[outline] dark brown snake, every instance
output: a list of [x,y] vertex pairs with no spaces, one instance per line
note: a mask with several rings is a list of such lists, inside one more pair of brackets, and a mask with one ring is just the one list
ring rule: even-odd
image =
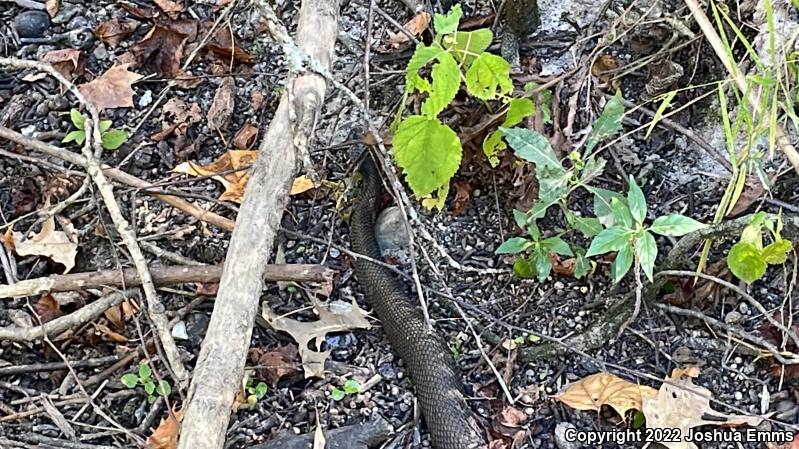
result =
[[[418,401],[435,449],[477,449],[486,447],[483,434],[464,398],[461,376],[448,346],[443,339],[428,328],[421,312],[408,297],[403,286],[389,269],[362,258],[356,258],[354,262],[356,275],[366,294],[367,299],[375,311],[394,350],[405,362],[416,390]],[[350,226],[350,239],[354,251],[377,260],[382,259],[374,231],[383,187],[379,173],[371,156],[367,155],[361,167],[362,179],[360,194],[355,203]]]

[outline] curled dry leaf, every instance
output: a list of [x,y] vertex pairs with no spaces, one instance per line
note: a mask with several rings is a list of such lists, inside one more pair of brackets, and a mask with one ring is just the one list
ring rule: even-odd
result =
[[225,77],[216,91],[211,105],[208,111],[208,123],[210,128],[221,131],[225,129],[234,110],[236,91],[235,81],[233,77]]
[[[232,59],[237,62],[248,63],[253,62],[253,57],[239,45],[235,36],[229,28],[223,27],[217,30],[207,45],[207,48],[213,53],[228,63]],[[209,29],[214,24],[210,22],[203,24],[203,28]]]
[[248,168],[254,163],[257,156],[257,151],[239,150],[230,150],[218,159],[207,166],[203,166],[189,162],[184,162],[173,169],[173,172],[182,173],[194,176],[210,176],[214,179],[222,183],[225,188],[225,192],[220,196],[220,200],[241,203],[246,185],[249,178],[249,172]]
[[45,0],[45,9],[48,14],[51,18],[55,17],[57,15],[60,8],[60,0]]
[[179,73],[181,60],[183,55],[186,43],[194,40],[197,35],[197,24],[192,21],[183,20],[162,24],[156,24],[141,41],[134,46],[126,53],[119,57],[119,62],[132,64],[136,67],[140,67],[149,72],[155,73],[161,76],[171,78]]
[[[691,378],[698,371],[690,371],[674,370],[669,382],[664,382],[656,394],[648,394],[643,396],[643,406],[642,411],[646,418],[647,427],[659,429],[680,429],[680,435],[686,436],[690,428],[706,425],[723,426],[727,427],[745,425],[756,426],[760,424],[762,418],[750,416],[725,414],[711,409],[710,402],[713,393],[705,388],[694,384]],[[694,443],[681,438],[678,442],[660,442],[669,449],[698,449]]]
[[[430,14],[423,11],[417,14],[409,21],[404,26],[404,28],[417,38],[425,29],[426,29],[430,22]],[[389,32],[388,39],[388,43],[395,48],[410,41],[409,37],[405,33],[399,32]]]
[[63,315],[59,304],[51,294],[47,293],[40,297],[34,305],[34,310],[42,323],[46,323]]
[[517,445],[523,441],[526,433],[522,426],[527,422],[528,418],[524,411],[512,406],[505,406],[502,411],[495,415],[492,421],[492,428],[498,433],[509,438],[513,441],[512,447],[517,447]]
[[73,242],[65,232],[55,230],[55,221],[52,216],[44,222],[40,232],[24,240],[22,232],[12,232],[13,244],[17,254],[21,256],[35,255],[48,257],[54,261],[65,266],[64,274],[68,272],[74,267],[78,244]]
[[85,59],[82,51],[75,49],[68,48],[48,52],[42,57],[42,61],[49,63],[62,75],[70,81],[77,79],[83,72],[85,67]]
[[175,20],[184,9],[182,2],[171,0],[154,0],[154,3],[165,13],[172,19]]
[[[273,329],[286,332],[292,336],[297,342],[306,378],[315,377],[322,377],[324,373],[324,363],[331,351],[320,351],[320,346],[327,334],[335,332],[345,332],[354,329],[366,329],[371,327],[365,311],[359,307],[355,301],[348,303],[340,301],[333,301],[323,304],[314,300],[314,307],[318,312],[319,320],[311,322],[302,322],[275,314],[265,301],[263,305],[262,315],[269,322]],[[316,350],[311,349],[311,343]]]
[[170,116],[171,120],[162,120],[162,130],[152,136],[153,140],[160,141],[164,140],[171,135],[181,136],[185,136],[188,129],[192,124],[199,122],[202,118],[200,107],[196,102],[189,105],[180,99],[172,98],[165,103],[162,110],[165,118]]
[[249,149],[255,144],[258,131],[258,127],[248,123],[241,127],[234,137],[233,142],[237,149]]
[[95,34],[100,40],[108,45],[112,49],[117,47],[121,42],[124,39],[134,32],[138,26],[139,22],[131,19],[124,19],[114,18],[99,24],[94,30]]
[[259,366],[258,373],[260,378],[267,379],[274,388],[282,377],[293,377],[301,373],[297,346],[289,344],[275,348],[254,348],[249,351],[249,358],[254,364]]
[[176,449],[178,438],[180,431],[180,423],[183,417],[183,411],[174,411],[172,414],[161,420],[159,425],[150,437],[149,436],[146,442],[148,449]]
[[111,68],[99,77],[88,83],[79,86],[79,90],[86,98],[89,102],[93,103],[98,110],[133,106],[133,97],[135,93],[131,85],[143,77],[143,76],[128,70],[129,64],[122,64]]
[[613,408],[623,418],[630,409],[642,410],[642,395],[655,395],[656,391],[650,387],[636,384],[611,374],[602,372],[590,375],[578,381],[566,385],[560,393],[553,397],[577,410],[594,410],[598,412],[604,404]]

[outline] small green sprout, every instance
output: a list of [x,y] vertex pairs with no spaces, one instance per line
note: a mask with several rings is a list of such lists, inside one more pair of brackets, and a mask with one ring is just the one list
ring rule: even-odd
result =
[[[128,135],[124,130],[116,129],[111,129],[112,120],[102,120],[98,123],[101,134],[101,143],[102,147],[108,150],[116,150],[127,141]],[[70,118],[73,124],[77,129],[70,132],[63,138],[62,143],[75,142],[79,145],[83,144],[86,138],[85,123],[85,119],[78,110],[74,108],[70,110]]]
[[138,373],[127,373],[121,377],[121,382],[127,387],[132,389],[139,385],[141,385],[147,394],[149,403],[154,402],[156,398],[155,394],[165,397],[171,395],[171,386],[167,380],[160,380],[157,385],[152,376],[152,371],[148,362],[143,362],[139,364]]

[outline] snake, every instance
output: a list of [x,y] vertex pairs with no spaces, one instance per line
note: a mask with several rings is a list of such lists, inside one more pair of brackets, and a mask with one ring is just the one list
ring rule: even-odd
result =
[[382,259],[375,233],[375,226],[383,191],[383,183],[375,161],[367,154],[360,166],[361,180],[360,191],[354,200],[350,224],[350,240],[353,251],[369,258],[356,257],[353,262],[356,277],[364,292],[367,301],[375,312],[394,352],[403,359],[414,386],[420,410],[428,430],[434,449],[486,449],[484,434],[465,399],[462,379],[450,349],[442,337],[429,327],[421,311],[406,293],[405,287],[390,269],[373,261]]

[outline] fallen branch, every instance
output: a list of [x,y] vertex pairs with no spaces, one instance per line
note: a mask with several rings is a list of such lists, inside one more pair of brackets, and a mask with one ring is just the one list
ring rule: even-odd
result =
[[0,328],[0,341],[14,341],[19,342],[36,340],[44,337],[57,335],[75,326],[81,325],[90,321],[99,316],[109,308],[120,303],[126,298],[131,296],[134,292],[130,290],[120,292],[115,292],[100,298],[68,315],[57,318],[38,326],[24,328],[16,326],[12,326]]
[[[234,227],[234,221],[209,211],[204,210],[181,198],[170,195],[150,192],[146,190],[157,187],[150,183],[116,168],[103,165],[102,170],[107,177],[126,185],[140,189],[180,210],[188,215],[231,232]],[[80,155],[46,143],[41,141],[29,138],[6,127],[0,126],[0,137],[19,144],[27,148],[31,149],[84,168],[88,166],[86,158]]]
[[[224,445],[232,405],[239,390],[263,283],[262,274],[273,249],[273,241],[281,220],[291,184],[296,175],[297,157],[294,135],[311,135],[309,130],[296,130],[294,126],[312,126],[324,101],[325,81],[321,76],[309,74],[300,76],[285,85],[291,86],[291,95],[284,93],[260,144],[258,157],[253,167],[230,243],[214,309],[196,365],[189,392],[178,449],[221,449]],[[323,67],[330,68],[337,34],[338,4],[337,0],[303,0],[298,17],[297,42],[302,49],[322,62]]]
[[[132,287],[142,285],[136,269],[123,269],[58,275],[21,281],[15,284],[0,286],[0,299],[31,296],[47,292],[61,292],[108,286],[113,287]],[[198,266],[154,266],[150,269],[155,286],[161,286],[193,282],[206,283],[217,283],[221,277],[223,269],[222,265],[202,265]],[[267,281],[324,282],[332,280],[334,270],[321,265],[305,264],[272,264],[265,267],[263,278]]]

